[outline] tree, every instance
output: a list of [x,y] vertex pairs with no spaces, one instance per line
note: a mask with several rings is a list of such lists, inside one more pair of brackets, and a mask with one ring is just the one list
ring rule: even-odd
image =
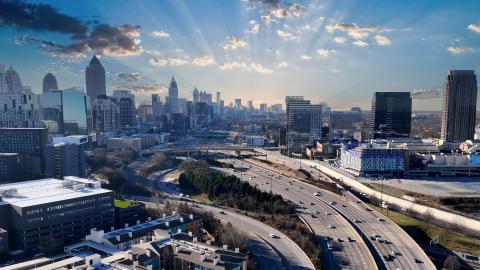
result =
[[443,267],[444,269],[453,270],[459,270],[463,268],[461,260],[455,255],[449,255],[446,259]]

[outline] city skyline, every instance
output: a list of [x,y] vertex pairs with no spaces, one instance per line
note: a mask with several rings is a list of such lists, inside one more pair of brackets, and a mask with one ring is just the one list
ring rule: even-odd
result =
[[[432,1],[392,3],[387,4],[378,2],[366,5],[350,1],[297,1],[289,4],[283,1],[180,2],[144,3],[137,4],[139,15],[123,17],[109,15],[129,12],[130,5],[125,2],[104,1],[101,6],[92,1],[85,1],[81,5],[58,1],[20,2],[1,1],[2,9],[18,16],[12,17],[0,11],[0,17],[4,18],[0,31],[5,38],[0,46],[3,51],[2,63],[7,68],[13,64],[25,85],[30,85],[35,93],[42,92],[42,79],[49,71],[56,77],[60,90],[76,86],[85,87],[84,69],[95,51],[107,73],[107,94],[118,88],[131,89],[141,103],[148,101],[152,93],[159,94],[164,100],[172,74],[177,79],[180,97],[191,97],[194,87],[214,93],[220,91],[227,104],[237,98],[254,101],[256,108],[261,103],[282,103],[284,97],[292,93],[309,97],[314,103],[326,102],[334,108],[345,109],[356,106],[368,109],[374,91],[410,91],[414,89],[425,89],[413,95],[413,110],[440,110],[444,75],[451,69],[469,69],[479,73],[479,48],[475,47],[480,39],[480,19],[474,11],[480,7],[480,3],[446,1],[433,5]],[[39,6],[53,12],[52,20],[47,22],[38,14],[37,21],[28,22],[25,11]]]

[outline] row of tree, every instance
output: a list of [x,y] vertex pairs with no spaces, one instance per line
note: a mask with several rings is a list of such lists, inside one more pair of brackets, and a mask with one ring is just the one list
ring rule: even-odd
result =
[[242,181],[234,176],[229,176],[209,168],[207,163],[203,161],[186,161],[179,167],[182,172],[179,178],[179,184],[182,191],[193,195],[202,193],[207,194],[210,200],[221,202],[228,206],[243,210],[248,210],[262,213],[275,214],[291,214],[295,213],[294,207],[283,201],[282,196],[269,192],[265,192]]

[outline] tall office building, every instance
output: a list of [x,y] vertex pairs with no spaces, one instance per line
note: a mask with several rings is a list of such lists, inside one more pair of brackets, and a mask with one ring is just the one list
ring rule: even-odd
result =
[[9,93],[22,93],[24,90],[20,77],[16,70],[11,65],[7,71],[6,70],[5,76],[6,92]]
[[447,141],[458,141],[473,140],[474,138],[477,96],[477,83],[476,76],[473,70],[450,70],[446,77],[442,113],[441,139]]
[[153,109],[152,105],[146,104],[141,104],[138,108],[138,116],[141,123],[146,123],[151,124],[154,120]]
[[286,137],[287,155],[295,154],[300,154],[303,150],[303,148],[309,144],[311,140],[310,134],[311,130],[311,115],[312,117],[311,109],[310,100],[306,100],[301,96],[287,96],[285,100],[286,104]]
[[234,107],[235,105],[235,109],[240,110],[242,109],[242,100],[240,99],[235,99],[234,103],[235,101]]
[[41,116],[40,99],[39,95],[31,93],[0,93],[0,128],[33,128],[40,127],[41,121]]
[[42,109],[42,117],[43,121],[47,126],[49,133],[59,134],[63,133],[63,123],[64,125],[63,116],[63,92],[59,90],[54,90],[50,91],[44,92],[40,95],[40,101]]
[[311,117],[310,136],[312,141],[317,140],[321,140],[322,136],[323,116],[322,112],[323,110],[323,106],[318,104],[313,104],[310,106],[311,110]]
[[220,104],[221,98],[221,94],[222,93],[218,92],[216,94],[216,103],[219,104]]
[[330,120],[331,125],[330,126],[332,130],[344,130],[353,129],[357,124],[361,122],[361,112],[355,111],[333,111],[330,115],[331,119]]
[[65,135],[88,135],[87,120],[87,97],[82,89],[74,88],[70,88],[62,91],[63,111],[63,119],[64,123],[63,126]]
[[400,137],[406,137],[410,135],[411,125],[412,100],[409,92],[375,92],[372,102],[372,116],[371,129],[375,138]]
[[209,105],[210,105],[214,102],[212,100],[212,96],[211,94],[206,92],[207,91],[200,91],[199,94],[199,102],[204,102],[208,104]]
[[253,101],[254,100],[248,100],[248,107],[249,111],[253,111],[254,110]]
[[192,101],[195,103],[200,102],[200,98],[198,89],[195,86],[195,89],[193,91],[193,97]]
[[153,120],[156,124],[160,124],[162,119],[162,117],[164,114],[164,106],[160,99],[159,95],[157,94],[152,94],[152,103],[151,107],[152,107]]
[[85,151],[88,149],[88,135],[75,135],[74,136],[62,137],[53,137],[53,142],[45,147],[45,173],[47,177],[51,177],[61,179],[65,176],[72,176],[85,177],[86,173]]
[[177,113],[179,112],[178,99],[178,87],[176,82],[173,76],[172,77],[168,90],[168,95],[166,103],[167,103],[168,112],[171,113]]
[[105,70],[96,56],[95,54],[91,60],[85,71],[86,79],[86,92],[91,104],[93,104],[93,101],[100,95],[106,95],[106,87]]
[[6,72],[5,67],[4,65],[0,65],[0,93],[5,93],[7,92],[6,83]]
[[44,78],[43,81],[43,92],[48,92],[52,90],[58,90],[58,84],[56,79],[54,75],[50,73],[47,73]]
[[268,103],[261,103],[259,107],[260,107],[260,111],[263,112],[267,112],[268,105],[266,104]]
[[135,118],[136,117],[135,98],[131,92],[127,90],[114,90],[112,96],[115,100],[119,108],[120,118],[120,127],[123,128],[130,127],[134,127],[136,123]]
[[2,128],[0,131],[0,153],[18,153],[22,164],[22,170],[26,176],[38,176],[43,174],[45,169],[44,150],[45,147],[48,143],[48,139],[47,130],[43,128]]
[[98,132],[115,132],[119,130],[120,123],[119,114],[120,114],[118,105],[105,95],[99,95],[94,101],[92,105],[92,127],[93,131]]

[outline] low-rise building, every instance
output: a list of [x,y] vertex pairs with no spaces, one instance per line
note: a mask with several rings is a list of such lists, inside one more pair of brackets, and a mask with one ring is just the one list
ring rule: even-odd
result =
[[35,252],[46,238],[49,237],[67,244],[80,241],[89,233],[91,228],[111,228],[114,224],[113,191],[101,188],[100,182],[76,177],[65,177],[65,181],[51,178],[0,185],[0,227],[6,230],[10,239],[11,250],[20,250],[30,252]]
[[136,201],[120,200],[115,200],[114,204],[115,208],[115,228],[118,229],[126,227],[133,226],[137,224],[142,223],[147,219],[146,215],[145,204]]
[[403,175],[405,168],[405,150],[401,148],[395,148],[383,147],[372,144],[357,144],[354,143],[350,144],[343,144],[341,152],[341,167],[359,176],[399,176]]
[[246,144],[249,146],[258,146],[260,147],[265,145],[265,141],[266,141],[265,137],[261,136],[246,136]]

